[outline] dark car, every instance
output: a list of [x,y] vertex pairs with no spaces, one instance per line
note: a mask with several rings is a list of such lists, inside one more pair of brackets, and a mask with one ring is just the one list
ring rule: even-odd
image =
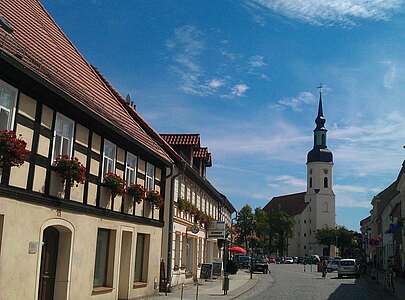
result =
[[245,269],[250,267],[250,257],[248,256],[243,255],[239,255],[235,257],[235,261],[239,269]]
[[304,257],[298,257],[297,263],[299,264],[303,264],[304,262]]
[[262,272],[263,274],[267,274],[269,269],[267,260],[265,258],[259,257],[254,257],[256,258],[252,258],[251,271],[254,272]]

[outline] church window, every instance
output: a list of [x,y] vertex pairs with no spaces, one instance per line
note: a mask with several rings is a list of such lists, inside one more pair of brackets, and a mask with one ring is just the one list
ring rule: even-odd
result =
[[328,177],[324,177],[324,188],[328,188]]
[[306,245],[304,245],[304,251],[306,249]]
[[304,224],[306,224],[306,220],[304,220]]
[[310,177],[310,178],[310,187],[311,189],[313,184],[312,177]]
[[310,169],[310,175],[314,174],[313,173],[312,169]]

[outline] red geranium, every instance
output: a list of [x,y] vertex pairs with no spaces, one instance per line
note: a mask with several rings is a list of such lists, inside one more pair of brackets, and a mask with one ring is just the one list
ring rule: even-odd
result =
[[21,166],[28,157],[30,152],[26,148],[27,144],[21,137],[17,137],[15,131],[10,131],[4,130],[0,132],[0,167],[12,167],[17,166],[17,167]]
[[136,203],[137,201],[138,205],[145,197],[145,191],[144,187],[138,184],[134,184],[130,186],[129,186],[127,190],[128,195],[132,197]]
[[150,204],[155,206],[157,208],[163,208],[164,204],[164,201],[162,197],[161,197],[159,192],[153,190],[146,192],[146,196],[145,200],[149,202]]
[[77,158],[70,158],[67,156],[58,156],[54,165],[54,166],[57,173],[59,173],[66,183],[68,185],[73,186],[75,182],[78,184],[83,184],[86,178],[85,173],[86,175],[86,168],[81,164]]
[[111,196],[113,200],[117,195],[121,195],[126,192],[125,191],[126,186],[125,181],[118,175],[110,172],[104,175],[104,186],[106,186],[111,192]]

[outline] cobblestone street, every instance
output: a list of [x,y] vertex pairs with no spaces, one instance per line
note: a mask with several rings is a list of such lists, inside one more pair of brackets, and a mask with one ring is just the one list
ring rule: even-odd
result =
[[340,299],[348,300],[352,299],[361,300],[391,300],[398,299],[383,291],[380,286],[376,286],[371,282],[363,278],[357,279],[351,278],[337,279],[337,273],[328,274],[327,279],[322,279],[320,273],[315,272],[311,272],[310,267],[306,266],[306,273],[303,269],[303,265],[295,265],[271,265],[271,275],[261,275],[256,287],[241,296],[239,299],[264,299],[291,300],[295,299],[304,300],[314,299],[319,300],[342,300]]

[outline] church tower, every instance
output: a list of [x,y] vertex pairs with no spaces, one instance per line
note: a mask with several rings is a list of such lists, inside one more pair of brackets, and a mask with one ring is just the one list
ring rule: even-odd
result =
[[307,241],[309,249],[308,254],[317,254],[330,255],[323,246],[318,245],[315,235],[317,230],[323,228],[335,228],[335,196],[333,190],[333,154],[327,147],[327,130],[325,127],[326,120],[323,113],[322,91],[320,91],[318,114],[315,121],[316,125],[314,132],[314,142],[312,150],[310,150],[307,156],[307,190],[305,198],[307,205],[306,213],[307,227],[309,235]]

